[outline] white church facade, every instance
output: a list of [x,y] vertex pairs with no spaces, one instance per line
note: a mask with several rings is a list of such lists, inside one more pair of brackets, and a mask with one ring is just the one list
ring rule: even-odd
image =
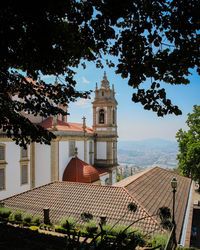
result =
[[93,128],[86,126],[85,117],[82,123],[73,123],[67,121],[67,116],[50,117],[44,120],[42,117],[37,117],[37,120],[31,120],[38,123],[46,129],[51,131],[56,135],[56,139],[52,140],[51,145],[46,145],[33,142],[27,146],[27,150],[19,147],[0,130],[0,200],[8,197],[54,181],[70,181],[95,183],[103,185],[111,185],[116,182],[117,170],[117,103],[113,86],[111,89],[105,73],[99,89],[96,84],[95,97],[92,103],[93,107]]

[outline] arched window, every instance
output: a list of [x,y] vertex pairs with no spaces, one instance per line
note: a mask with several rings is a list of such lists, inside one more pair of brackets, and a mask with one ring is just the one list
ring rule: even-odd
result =
[[115,109],[113,109],[112,113],[113,113],[112,117],[113,115],[113,124],[115,124],[115,119],[116,121],[115,114]]
[[102,109],[100,109],[99,114],[99,122],[100,124],[104,124],[104,110]]

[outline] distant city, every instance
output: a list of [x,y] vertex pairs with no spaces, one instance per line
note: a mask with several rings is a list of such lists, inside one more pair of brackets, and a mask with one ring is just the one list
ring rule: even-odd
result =
[[174,141],[169,141],[157,138],[155,139],[151,139],[139,141],[118,141],[118,160],[119,164],[118,169],[118,173],[121,173],[124,178],[137,173],[154,166],[158,166],[167,169],[172,169],[177,167],[177,162],[176,157],[178,153],[178,143]]

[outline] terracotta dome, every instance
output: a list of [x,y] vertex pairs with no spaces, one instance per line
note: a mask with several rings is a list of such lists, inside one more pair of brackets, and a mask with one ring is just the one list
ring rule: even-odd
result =
[[99,174],[96,168],[81,160],[77,157],[73,157],[75,158],[72,158],[66,167],[63,176],[63,181],[79,182],[86,183],[91,183],[95,181],[99,180]]

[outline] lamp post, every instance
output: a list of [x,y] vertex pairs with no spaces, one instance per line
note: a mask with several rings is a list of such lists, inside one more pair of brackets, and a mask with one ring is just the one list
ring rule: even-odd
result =
[[176,230],[175,215],[175,196],[177,185],[177,180],[175,177],[171,180],[171,184],[173,195],[173,209],[172,213],[173,212],[172,216],[173,232],[173,241],[176,248],[177,243],[176,240],[176,233],[175,235]]

